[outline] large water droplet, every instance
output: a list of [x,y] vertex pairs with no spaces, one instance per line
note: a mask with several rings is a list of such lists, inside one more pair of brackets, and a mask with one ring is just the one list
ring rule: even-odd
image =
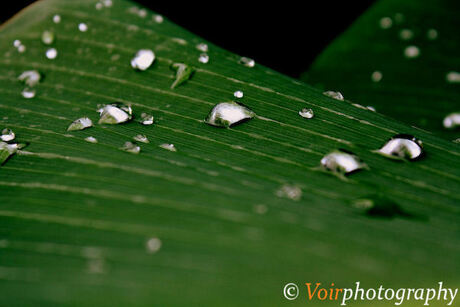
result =
[[449,114],[444,118],[443,122],[443,126],[447,129],[454,129],[460,127],[460,112],[456,112],[454,113]]
[[243,122],[253,118],[255,115],[255,113],[246,107],[242,105],[235,102],[223,102],[216,105],[210,112],[205,120],[207,124],[219,127],[224,127],[228,128],[232,126]]
[[198,58],[198,60],[200,63],[207,64],[209,61],[209,55],[205,53],[201,53]]
[[33,89],[28,87],[26,87],[21,93],[23,97],[27,99],[31,99],[35,97],[36,93],[37,92]]
[[200,43],[196,45],[196,49],[203,52],[208,52],[208,45],[204,43]]
[[0,139],[5,142],[9,142],[15,139],[15,133],[10,129],[6,128],[2,130],[2,135],[1,133]]
[[84,139],[84,140],[90,143],[98,143],[98,141],[95,137],[91,136],[89,136]]
[[100,114],[99,124],[119,124],[131,120],[132,116],[132,110],[130,106],[107,105],[98,110]]
[[420,54],[420,49],[416,46],[413,45],[406,47],[404,51],[404,54],[406,58],[415,58],[419,56]]
[[173,63],[170,68],[176,71],[175,80],[171,85],[171,89],[173,89],[186,81],[191,78],[191,77],[194,72],[194,68],[186,64],[182,63]]
[[301,109],[298,113],[301,117],[305,118],[310,119],[314,117],[314,111],[310,108],[305,108]]
[[54,48],[51,48],[47,49],[46,53],[46,57],[49,59],[55,59],[57,57],[58,53],[56,49]]
[[460,73],[455,71],[451,71],[446,74],[446,81],[450,83],[459,83],[460,81]]
[[239,63],[247,67],[250,67],[251,68],[255,66],[255,61],[253,59],[246,57],[241,57],[239,61]]
[[86,32],[88,29],[88,27],[86,23],[79,23],[78,28],[80,32]]
[[165,144],[160,144],[159,147],[173,152],[176,152],[177,150],[174,144],[170,144],[164,143]]
[[242,91],[238,90],[234,92],[234,97],[239,99],[242,98],[243,98],[244,94]]
[[379,71],[374,71],[371,75],[371,80],[376,83],[381,81],[383,77],[383,74]]
[[54,42],[55,36],[53,32],[47,30],[42,33],[41,39],[43,43],[43,44],[48,45],[52,44]]
[[154,122],[154,117],[151,115],[146,113],[142,113],[141,115],[141,119],[139,121],[141,124],[146,125],[152,125]]
[[337,100],[343,101],[344,99],[344,95],[343,97],[342,93],[333,91],[326,91],[322,93],[324,94],[323,95],[333,98]]
[[67,131],[73,131],[82,130],[93,126],[92,120],[87,117],[82,117],[84,118],[80,118],[72,122],[67,129]]
[[330,152],[321,159],[320,163],[323,170],[333,173],[339,177],[344,178],[344,176],[362,169],[366,169],[367,165],[363,162],[354,154],[348,151],[341,149]]
[[132,138],[136,141],[144,143],[149,143],[149,142],[148,138],[144,135],[140,134],[137,135]]
[[391,28],[391,27],[393,23],[392,19],[389,17],[384,17],[380,19],[379,23],[381,28],[383,29],[387,29]]
[[148,239],[146,243],[146,251],[149,253],[155,253],[159,251],[162,245],[162,241],[158,238],[155,237]]
[[25,71],[18,76],[18,80],[25,83],[28,86],[32,87],[36,85],[40,81],[41,77],[40,73],[38,71],[34,70],[28,70],[30,71]]
[[276,192],[275,194],[279,197],[283,198],[287,198],[296,201],[300,200],[302,195],[302,191],[301,188],[295,185],[284,184],[284,185],[279,188]]
[[147,69],[151,66],[155,59],[155,55],[153,51],[149,49],[140,49],[136,54],[131,61],[131,66],[135,69],[141,70],[143,71]]
[[135,154],[138,154],[140,152],[141,148],[137,144],[127,141],[129,142],[125,142],[123,146],[120,149],[127,152]]
[[414,160],[422,156],[423,152],[423,146],[422,142],[413,136],[408,134],[397,134],[390,139],[383,147],[378,150],[374,151],[375,152],[389,158],[403,160]]

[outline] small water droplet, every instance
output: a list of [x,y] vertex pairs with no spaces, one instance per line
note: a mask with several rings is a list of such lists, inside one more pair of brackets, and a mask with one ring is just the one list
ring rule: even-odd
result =
[[146,243],[146,249],[148,253],[155,253],[159,251],[162,245],[162,241],[158,238],[155,237],[148,239]]
[[392,27],[393,22],[391,18],[389,17],[384,17],[380,19],[379,23],[381,28],[384,29],[388,29]]
[[162,15],[157,15],[159,14],[155,15],[154,14],[153,19],[154,21],[159,24],[163,23],[164,19]]
[[205,53],[208,52],[208,45],[204,43],[200,43],[196,45],[196,49],[200,51],[205,52]]
[[344,99],[344,97],[341,92],[330,91],[327,91],[323,92],[323,95],[333,98],[337,100],[343,101]]
[[95,137],[91,136],[89,136],[84,139],[84,140],[90,143],[98,143],[98,141]]
[[141,124],[146,125],[152,125],[154,122],[154,117],[151,115],[146,113],[142,113],[141,115],[141,119],[139,121]]
[[330,172],[342,178],[347,175],[362,169],[366,169],[367,165],[363,162],[354,154],[348,151],[341,149],[330,152],[321,159],[320,163],[323,170]]
[[67,129],[67,131],[73,131],[82,130],[93,126],[92,120],[87,117],[85,117],[77,119],[71,123]]
[[209,61],[209,55],[205,53],[201,53],[198,58],[198,60],[200,63],[207,64]]
[[243,122],[252,119],[255,115],[255,113],[246,107],[242,105],[235,102],[223,102],[216,105],[210,112],[205,120],[207,124],[219,127],[223,127],[228,128],[232,126]]
[[239,61],[239,63],[247,67],[250,67],[251,68],[255,66],[255,61],[253,59],[246,57],[241,57]]
[[0,141],[0,166],[4,164],[9,158],[17,152],[17,150],[24,148],[27,145],[23,144],[9,144],[2,141]]
[[379,71],[374,71],[371,75],[371,80],[376,83],[381,81],[383,77],[383,74]]
[[144,135],[140,134],[137,135],[132,138],[136,141],[144,143],[149,143],[149,142],[148,138]]
[[436,40],[438,36],[438,33],[436,29],[435,29],[432,28],[427,31],[427,38],[430,40]]
[[61,16],[59,15],[54,15],[53,17],[53,21],[56,25],[57,24],[61,22]]
[[314,117],[314,111],[310,108],[305,108],[301,109],[298,113],[301,117],[305,118],[310,119]]
[[151,66],[155,59],[155,55],[153,51],[149,49],[142,49],[140,50],[139,50],[131,61],[131,66],[135,69],[141,70],[143,71],[147,69]]
[[414,160],[422,156],[423,152],[423,145],[421,141],[411,135],[405,134],[397,134],[387,141],[383,147],[378,150],[374,151],[375,152],[389,158],[403,160]]
[[385,198],[377,196],[372,196],[366,198],[354,200],[352,203],[353,207],[364,211],[365,214],[372,217],[389,218],[394,218],[398,216],[405,217],[411,217],[412,215],[406,212],[395,202]]
[[129,142],[125,142],[124,144],[120,149],[127,152],[135,154],[139,154],[139,153],[141,149],[138,145],[132,142],[128,141]]
[[36,94],[36,91],[34,89],[27,87],[21,92],[23,93],[21,93],[24,98],[29,99],[34,98]]
[[446,81],[450,83],[459,83],[460,81],[460,73],[455,71],[451,71],[446,74]]
[[190,79],[195,69],[192,67],[186,64],[182,63],[175,63],[171,64],[171,69],[175,71],[176,71],[175,80],[171,85],[171,89],[173,89],[180,85],[189,79]]
[[1,133],[0,139],[5,142],[9,142],[15,139],[15,133],[10,129],[8,128],[6,128],[2,130],[2,135]]
[[276,192],[276,196],[283,198],[287,198],[295,201],[299,201],[300,200],[302,195],[302,191],[300,187],[293,185],[285,184],[280,187]]
[[103,8],[103,4],[99,2],[97,3],[96,3],[95,7],[97,10],[101,10]]
[[165,143],[160,145],[159,146],[159,147],[170,151],[175,152],[178,150],[176,149],[174,144],[169,144]]
[[27,70],[29,71],[25,71],[18,76],[18,80],[22,82],[28,86],[32,87],[39,83],[41,76],[39,72],[35,70]]
[[97,111],[100,113],[100,118],[98,122],[100,124],[118,124],[126,122],[132,119],[132,110],[130,106],[107,105],[106,105],[101,108]]
[[407,40],[405,41],[412,39],[414,35],[413,31],[409,29],[403,29],[399,32],[399,37],[403,40]]
[[88,27],[86,23],[79,23],[78,28],[80,32],[86,32],[88,29]]
[[19,40],[15,40],[13,41],[13,45],[16,49],[17,48],[22,45],[21,41]]
[[47,30],[42,33],[41,39],[43,43],[43,44],[48,45],[52,44],[54,42],[55,36],[53,32]]
[[444,128],[449,129],[454,129],[460,127],[460,112],[454,112],[456,113],[451,113],[446,116],[443,121],[443,124]]
[[51,48],[47,49],[46,53],[46,57],[49,59],[55,59],[57,57],[58,53],[56,49],[54,48]]
[[21,44],[17,49],[19,53],[24,53],[26,50],[26,46]]
[[420,54],[420,49],[416,46],[412,45],[407,47],[404,49],[404,54],[406,58],[415,58],[419,56]]
[[234,97],[237,98],[243,98],[244,94],[242,91],[238,90],[234,92]]

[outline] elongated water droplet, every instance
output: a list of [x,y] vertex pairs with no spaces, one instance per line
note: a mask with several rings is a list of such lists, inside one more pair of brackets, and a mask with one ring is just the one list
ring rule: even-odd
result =
[[93,126],[92,120],[87,117],[82,117],[84,118],[80,118],[72,122],[67,129],[67,131],[73,131],[82,130]]
[[142,113],[141,115],[141,119],[139,121],[141,124],[146,125],[152,125],[154,122],[154,117],[151,115],[146,113]]
[[301,117],[305,118],[310,119],[314,117],[314,111],[310,108],[305,108],[301,109],[298,113]]
[[420,54],[420,49],[416,46],[413,45],[406,47],[404,51],[404,54],[406,58],[415,58],[419,56]]
[[35,97],[36,93],[36,91],[34,89],[27,87],[21,92],[23,93],[21,93],[23,97],[27,99],[31,99]]
[[50,31],[44,31],[42,34],[41,39],[43,43],[43,44],[48,45],[52,44],[54,41],[54,37],[55,39],[54,33]]
[[371,111],[373,112],[377,112],[376,111],[375,107],[371,106],[367,106],[366,108]]
[[360,199],[354,200],[352,203],[354,207],[364,211],[365,214],[372,217],[389,218],[394,218],[398,216],[405,217],[409,217],[413,216],[406,212],[395,202],[385,198],[377,196],[371,196],[371,197]]
[[255,116],[255,113],[246,107],[235,102],[223,102],[216,105],[210,112],[205,120],[207,124],[219,127],[223,127],[228,128],[232,126],[251,119]]
[[147,69],[151,66],[155,59],[155,55],[153,51],[149,49],[140,49],[136,54],[131,61],[131,66],[135,69],[141,70],[143,71]]
[[362,169],[366,169],[367,165],[363,162],[357,156],[350,152],[342,149],[340,149],[331,152],[323,157],[320,162],[322,169],[326,171],[330,172],[340,177],[344,176]]
[[88,28],[87,24],[83,23],[79,23],[78,28],[80,32],[85,32],[89,29]]
[[138,154],[140,152],[141,148],[137,144],[127,141],[129,142],[125,142],[123,146],[120,149],[127,152],[135,154]]
[[403,29],[399,32],[399,37],[403,40],[407,40],[405,41],[412,39],[414,35],[413,31],[409,29]]
[[177,150],[174,144],[169,144],[166,143],[159,145],[159,147],[173,152],[176,152]]
[[279,197],[283,198],[287,198],[295,201],[299,201],[300,200],[302,196],[302,192],[301,188],[295,185],[284,184],[277,190],[275,194]]
[[99,124],[118,124],[126,122],[132,119],[132,111],[130,106],[107,105],[98,110],[100,114]]
[[162,245],[162,241],[158,238],[155,237],[148,239],[146,243],[146,251],[149,253],[155,253],[159,251]]
[[243,98],[244,94],[242,91],[239,90],[234,92],[234,97],[237,98]]
[[241,57],[239,61],[239,63],[247,67],[250,67],[251,68],[255,66],[255,61],[253,59],[246,57]]
[[437,39],[438,35],[438,33],[436,29],[435,29],[432,28],[427,31],[427,37],[429,40],[433,40]]
[[84,139],[84,140],[90,143],[98,143],[98,141],[95,137],[91,136],[87,137]]
[[144,135],[140,134],[137,135],[132,138],[136,141],[144,143],[149,143],[149,142],[148,138]]
[[383,77],[383,74],[379,71],[374,71],[371,76],[371,80],[376,83],[381,81]]
[[53,17],[53,21],[56,25],[57,24],[61,22],[61,16],[59,15],[54,15]]
[[200,63],[207,64],[209,61],[209,55],[205,53],[201,53],[198,58],[198,60]]
[[323,95],[333,98],[337,100],[343,101],[344,99],[344,95],[343,97],[342,93],[333,91],[326,91],[322,93],[324,94]]
[[173,89],[186,81],[191,78],[191,77],[194,72],[194,68],[186,64],[182,63],[174,63],[170,66],[172,70],[176,71],[175,80],[171,85],[171,89]]
[[6,128],[2,130],[2,135],[1,133],[0,139],[5,142],[9,142],[15,139],[15,133],[10,129]]
[[208,45],[204,43],[200,43],[196,45],[196,49],[200,51],[205,52],[205,53],[208,52]]
[[18,80],[25,83],[28,86],[32,87],[39,83],[41,76],[39,72],[35,70],[28,70],[30,71],[25,71],[18,76]]
[[56,49],[54,48],[51,48],[47,49],[46,53],[46,57],[49,59],[55,59],[57,57],[58,53]]
[[383,147],[378,150],[374,151],[375,152],[389,158],[403,160],[414,160],[422,156],[423,152],[423,146],[422,142],[413,136],[408,134],[398,134],[389,139]]
[[391,27],[393,23],[392,19],[389,17],[384,17],[380,19],[379,23],[381,28],[383,29],[387,29],[391,28]]
[[23,144],[9,144],[2,141],[0,141],[0,166],[4,164],[8,158],[15,154],[17,151],[18,150],[23,148],[27,145]]
[[460,81],[460,73],[455,71],[451,71],[446,74],[446,81],[450,83],[459,83]]
[[443,123],[444,128],[449,129],[454,129],[460,127],[460,112],[457,112],[449,114],[444,118]]

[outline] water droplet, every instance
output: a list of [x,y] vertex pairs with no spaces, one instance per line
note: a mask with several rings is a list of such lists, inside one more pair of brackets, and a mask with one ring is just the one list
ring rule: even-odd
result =
[[113,3],[112,0],[103,0],[102,2],[105,7],[112,7]]
[[27,145],[23,144],[10,144],[0,141],[0,165],[3,165],[7,159],[13,155],[17,152],[17,150],[24,148]]
[[141,116],[141,118],[139,122],[144,125],[152,125],[154,122],[154,117],[151,115],[146,113],[142,113]]
[[255,113],[246,107],[235,102],[223,102],[216,105],[210,112],[205,120],[207,124],[219,127],[223,127],[228,128],[232,126],[243,122],[252,119],[255,115]]
[[430,40],[436,40],[438,36],[438,33],[436,29],[435,29],[432,28],[427,31],[427,38]]
[[234,97],[237,98],[243,98],[244,94],[242,91],[238,90],[234,92]]
[[371,80],[376,83],[381,81],[383,77],[382,73],[379,71],[374,71],[371,75]]
[[87,117],[82,117],[84,118],[80,118],[72,122],[67,129],[67,131],[73,131],[82,130],[93,126],[92,120]]
[[379,23],[381,28],[383,29],[387,29],[391,28],[393,23],[391,18],[389,17],[384,17],[380,19]]
[[301,117],[305,118],[310,119],[314,117],[314,111],[310,108],[305,108],[301,109],[298,113]]
[[419,56],[420,54],[420,49],[416,46],[413,45],[406,47],[404,51],[404,54],[406,58],[415,58]]
[[132,138],[136,141],[144,143],[149,143],[149,142],[148,138],[144,135],[140,134],[137,135]]
[[10,129],[6,128],[2,130],[2,135],[1,133],[0,139],[5,142],[9,142],[15,139],[15,133]]
[[29,99],[34,98],[36,94],[36,91],[34,89],[27,87],[21,92],[23,93],[21,93],[24,98]]
[[449,114],[444,118],[443,123],[444,128],[449,129],[454,129],[460,127],[460,113],[458,112]]
[[57,57],[58,53],[56,49],[54,48],[49,48],[46,52],[46,57],[49,59],[55,59]]
[[459,83],[460,81],[460,73],[455,71],[451,71],[446,74],[446,81],[450,83]]
[[251,68],[255,66],[255,61],[253,59],[246,57],[241,57],[239,61],[239,63],[247,67],[250,67]]
[[26,50],[26,46],[21,44],[17,49],[19,53],[24,53]]
[[403,29],[399,32],[399,37],[403,40],[407,40],[405,41],[412,39],[414,35],[413,31],[409,29]]
[[337,100],[343,101],[344,99],[344,95],[343,97],[342,93],[333,91],[326,91],[322,93],[324,94],[323,95],[333,98]]
[[131,66],[135,69],[141,70],[143,71],[147,69],[151,66],[155,59],[155,55],[153,51],[149,49],[142,49],[140,50],[139,50],[131,61]]
[[302,191],[300,187],[293,185],[291,185],[285,184],[278,189],[275,194],[279,197],[283,198],[287,198],[295,201],[299,201],[300,200],[302,195]]
[[96,3],[95,7],[97,10],[101,10],[103,8],[103,4],[99,2],[97,3]]
[[143,8],[141,9],[139,9],[138,12],[138,16],[142,18],[145,18],[147,15],[147,10]]
[[147,240],[146,245],[146,249],[148,253],[155,253],[159,251],[162,245],[162,241],[158,238],[154,237]]
[[119,148],[122,150],[131,153],[135,154],[139,154],[139,153],[141,149],[138,145],[132,142],[129,141],[124,143],[123,147]]
[[163,16],[159,15],[155,15],[154,17],[153,15],[153,20],[156,22],[160,24],[163,23],[164,19]]
[[41,39],[43,43],[43,44],[48,45],[52,44],[54,41],[55,36],[53,32],[49,31],[44,31],[42,34]]
[[130,106],[107,105],[106,105],[98,110],[100,114],[100,118],[98,122],[100,124],[118,124],[126,122],[132,119],[132,110]]
[[95,137],[91,136],[89,136],[84,139],[84,140],[90,143],[98,143],[98,141]]
[[178,150],[176,149],[174,144],[169,144],[165,143],[160,145],[159,146],[159,147],[170,151],[175,152]]
[[200,63],[207,64],[209,61],[209,55],[205,53],[201,53],[198,58],[198,60]]
[[373,112],[377,112],[376,111],[375,107],[371,106],[367,106],[366,108],[371,111]]
[[456,138],[458,139],[453,139],[455,140],[451,141],[457,144],[460,144],[460,138]]
[[85,32],[89,29],[88,28],[87,24],[83,23],[79,23],[78,28],[80,32]]
[[373,217],[390,218],[394,218],[398,216],[407,217],[411,217],[412,215],[407,213],[395,202],[385,198],[377,196],[371,196],[371,197],[360,199],[354,200],[352,203],[353,207],[363,210],[366,215]]
[[208,52],[208,45],[204,43],[200,43],[196,45],[196,49],[200,51],[205,52],[205,53]]
[[54,15],[53,17],[53,21],[56,25],[57,24],[61,22],[61,16],[59,15]]
[[171,89],[173,89],[186,81],[191,78],[192,74],[193,74],[195,69],[192,67],[186,64],[182,63],[174,63],[171,65],[171,69],[176,71],[175,80],[171,85]]
[[389,139],[383,147],[378,150],[374,151],[375,152],[389,158],[403,160],[414,160],[422,156],[423,152],[423,145],[421,141],[411,135],[405,134],[398,134]]
[[21,41],[19,40],[14,40],[13,45],[16,49],[17,48],[22,45]]
[[18,80],[22,82],[28,86],[32,87],[39,83],[41,76],[39,72],[35,70],[28,70],[30,71],[25,71],[18,76]]
[[320,163],[323,170],[330,172],[336,175],[341,178],[344,178],[344,176],[362,169],[366,169],[367,165],[363,162],[357,156],[350,152],[342,149],[341,149],[330,152],[321,159]]

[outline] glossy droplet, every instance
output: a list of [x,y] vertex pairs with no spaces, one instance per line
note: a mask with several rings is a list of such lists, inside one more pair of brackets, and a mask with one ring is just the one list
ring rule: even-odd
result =
[[396,159],[410,160],[414,160],[422,156],[423,152],[423,145],[421,141],[411,135],[405,134],[397,134],[390,139],[383,147],[375,152],[389,158]]
[[444,128],[449,129],[454,129],[460,127],[460,115],[459,111],[454,113],[449,114],[444,118],[443,123]]
[[205,53],[208,52],[208,45],[204,43],[200,43],[196,45],[196,49],[200,51],[205,52]]
[[403,40],[409,40],[413,38],[414,34],[412,30],[408,29],[402,29],[399,33],[399,37]]
[[399,216],[406,217],[410,217],[411,215],[407,213],[395,202],[385,198],[377,196],[371,196],[371,197],[360,199],[353,201],[353,207],[363,210],[365,214],[372,217],[389,218],[393,218]]
[[375,107],[371,106],[367,106],[366,108],[371,111],[373,112],[377,112],[376,111]]
[[146,243],[146,251],[149,253],[155,253],[159,251],[162,245],[162,241],[158,238],[155,237],[148,239]]
[[239,90],[234,92],[234,97],[237,98],[243,98],[244,94],[242,91]]
[[300,187],[293,185],[291,185],[285,184],[278,189],[275,194],[279,197],[283,198],[287,198],[295,201],[299,201],[301,199],[302,195],[302,191]]
[[15,133],[10,129],[6,128],[2,130],[2,135],[1,133],[0,139],[5,142],[9,142],[15,139]]
[[171,85],[171,89],[173,89],[182,84],[186,81],[191,78],[191,77],[194,72],[194,68],[186,64],[182,63],[174,63],[170,66],[172,70],[176,71],[175,80]]
[[379,71],[374,71],[371,75],[371,80],[374,82],[380,82],[382,80],[383,76],[383,74]]
[[55,39],[54,33],[50,31],[44,31],[42,34],[41,39],[43,43],[43,44],[48,45],[52,44],[54,41],[54,37]]
[[151,115],[146,113],[142,113],[141,116],[141,118],[139,122],[144,125],[152,125],[154,122],[154,117]]
[[255,66],[255,61],[253,59],[246,57],[241,57],[239,61],[239,63],[247,67],[250,67],[251,68]]
[[18,150],[23,148],[27,145],[23,144],[9,144],[2,141],[0,141],[0,166],[4,164],[8,158],[15,154],[17,151]]
[[232,126],[253,118],[255,115],[255,113],[246,107],[235,102],[223,102],[216,105],[210,112],[205,120],[207,124],[219,127],[223,127],[228,128]]
[[205,64],[209,62],[209,55],[205,53],[203,53],[199,55],[198,60],[201,63]]
[[427,37],[429,40],[433,40],[437,39],[438,35],[438,33],[436,29],[435,29],[432,28],[427,31]]
[[27,70],[29,71],[25,71],[18,76],[18,80],[22,82],[28,86],[32,87],[39,83],[41,76],[39,72],[35,70]]
[[455,71],[451,71],[446,74],[446,81],[450,83],[459,83],[460,81],[460,73]]
[[98,141],[95,137],[89,136],[90,137],[86,137],[84,140],[90,143],[98,143]]
[[148,138],[144,135],[140,134],[137,135],[132,138],[136,141],[144,143],[149,143],[149,142]]
[[51,48],[47,49],[46,53],[46,57],[49,59],[55,59],[57,57],[58,53],[56,49],[54,48]]
[[53,17],[53,21],[56,25],[57,24],[61,22],[61,16],[59,15],[54,15]]
[[320,162],[322,169],[326,171],[331,172],[340,177],[357,171],[363,169],[367,168],[367,165],[358,158],[357,156],[350,152],[342,149],[340,149],[331,152],[323,157]]
[[93,126],[92,120],[87,117],[82,117],[84,118],[80,118],[72,122],[67,129],[67,131],[73,131],[82,130]]
[[17,48],[22,45],[21,41],[19,40],[15,40],[13,41],[13,45],[16,49]]
[[175,152],[177,151],[174,144],[169,144],[166,143],[159,145],[159,147],[170,151]]
[[301,117],[305,118],[310,119],[314,117],[314,111],[310,108],[305,108],[301,109],[298,113]]
[[415,58],[419,56],[420,54],[420,49],[416,46],[413,45],[406,47],[404,51],[404,54],[406,58]]
[[387,29],[391,28],[391,27],[393,23],[392,19],[389,17],[384,17],[380,19],[379,23],[381,28],[383,29]]
[[154,14],[153,19],[155,22],[160,24],[163,23],[164,19],[162,15],[155,15]]
[[118,124],[126,122],[132,119],[132,110],[130,106],[107,105],[98,110],[100,114],[100,118],[98,122],[100,124]]
[[147,69],[151,66],[155,59],[155,55],[153,51],[149,49],[140,49],[136,54],[131,61],[131,66],[135,69],[141,70],[143,71]]
[[79,23],[78,28],[80,32],[85,32],[89,29],[88,28],[87,24],[83,23]]
[[24,53],[26,50],[26,46],[21,44],[22,45],[19,45],[17,49],[19,53]]
[[26,87],[21,93],[23,97],[27,99],[31,99],[35,97],[36,93],[37,92],[33,89],[28,87]]
[[333,98],[337,100],[343,101],[344,100],[344,96],[339,92],[331,91],[327,91],[323,92],[323,95]]
[[139,153],[141,149],[137,144],[127,141],[129,142],[125,142],[123,146],[120,149],[127,152],[135,154],[139,154]]

